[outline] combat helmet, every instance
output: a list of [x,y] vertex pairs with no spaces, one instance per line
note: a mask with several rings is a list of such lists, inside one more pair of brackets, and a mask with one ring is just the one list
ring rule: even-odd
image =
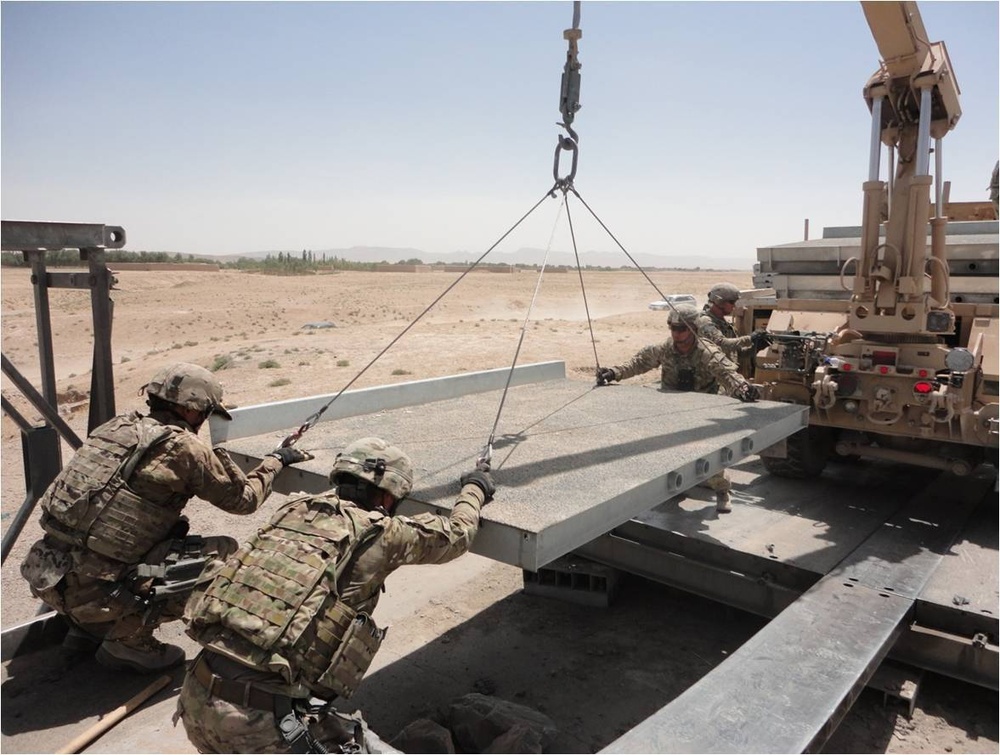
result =
[[384,491],[390,493],[397,501],[405,498],[412,488],[413,478],[412,462],[406,453],[377,437],[366,437],[351,443],[337,456],[330,474],[330,483],[336,483],[336,477],[343,472],[367,481]]
[[732,283],[722,282],[712,287],[708,294],[708,298],[711,303],[718,304],[726,302],[731,302],[735,303],[740,297],[741,293],[739,288]]
[[177,363],[159,370],[149,382],[140,389],[150,396],[154,396],[173,404],[196,411],[218,414],[229,420],[233,418],[222,402],[223,389],[221,384],[210,371],[200,366],[188,363]]
[[694,304],[682,303],[673,306],[668,315],[668,325],[678,325],[682,323],[695,326],[697,320],[701,313]]

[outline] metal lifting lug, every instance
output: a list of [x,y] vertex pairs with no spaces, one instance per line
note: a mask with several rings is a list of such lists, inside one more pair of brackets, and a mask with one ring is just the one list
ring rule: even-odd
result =
[[[554,155],[553,176],[556,183],[556,187],[561,189],[565,192],[570,187],[572,187],[576,174],[578,159],[578,146],[575,140],[565,136],[560,136]],[[560,169],[560,160],[561,154],[564,150],[572,153],[572,159],[569,173],[564,177],[560,177],[559,173]]]

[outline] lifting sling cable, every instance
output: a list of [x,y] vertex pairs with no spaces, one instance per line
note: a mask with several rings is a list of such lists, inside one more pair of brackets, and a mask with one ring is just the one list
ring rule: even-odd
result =
[[[558,125],[567,130],[568,136],[559,135],[554,155],[553,168],[554,184],[548,195],[555,198],[557,190],[562,190],[564,197],[564,206],[568,207],[565,202],[566,191],[572,187],[578,164],[578,136],[572,126],[575,115],[581,106],[579,102],[580,80],[578,54],[578,41],[583,35],[579,28],[581,0],[574,0],[572,27],[564,31],[563,36],[568,42],[568,50],[561,79],[559,108],[563,119]],[[496,430],[498,426],[517,359],[524,338],[527,322],[539,290],[551,247],[555,227],[541,268],[533,297],[528,309],[505,385],[496,417],[488,440],[477,460],[477,468],[489,471]],[[560,177],[560,158],[563,151],[572,152],[571,168],[567,175]],[[579,269],[579,259],[577,255],[577,265]]]
[[464,271],[388,344],[337,393],[317,411],[308,417],[299,428],[287,436],[282,442],[280,447],[286,447],[294,445],[321,417],[336,400],[346,391],[443,298],[488,255],[522,223],[552,194],[550,190],[544,195],[492,245]]
[[568,224],[572,241],[575,260],[580,283],[583,301],[595,359],[595,366],[599,371],[600,365],[589,307],[587,299],[583,276],[574,229],[566,192],[564,192],[563,198],[566,211]]
[[[668,297],[663,294],[648,274],[632,256],[576,190],[574,186],[570,185],[566,189],[572,192],[589,212],[599,225],[603,228],[618,247],[628,258],[636,269],[642,274],[671,310],[680,316],[678,311]],[[685,324],[694,336],[697,342],[704,346],[707,342],[697,333],[697,328],[692,327],[682,317],[681,321]],[[718,348],[716,359],[721,356],[725,360],[724,353]]]
[[519,337],[510,369],[508,373],[495,419],[489,438],[483,450],[477,460],[477,468],[484,470],[489,470],[492,458],[492,453],[495,436],[519,354],[523,343],[527,326],[530,319],[531,313],[538,296],[552,246],[556,228],[561,214],[562,206],[557,215],[537,278],[534,292],[523,321]]

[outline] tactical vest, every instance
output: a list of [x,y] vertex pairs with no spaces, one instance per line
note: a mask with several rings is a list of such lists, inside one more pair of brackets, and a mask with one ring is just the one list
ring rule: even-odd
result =
[[384,531],[387,516],[362,509],[331,495],[294,499],[280,508],[270,522],[229,559],[197,603],[189,603],[188,634],[209,649],[251,667],[278,673],[290,685],[305,685],[315,696],[349,698],[361,682],[385,634],[367,613],[359,613],[341,600],[339,580],[349,572],[360,549]]
[[46,533],[70,545],[86,548],[103,556],[126,563],[135,563],[154,545],[164,539],[178,519],[188,497],[175,495],[164,503],[146,501],[129,488],[128,482],[138,464],[149,449],[182,430],[133,412],[113,419],[96,428],[41,498],[42,517],[41,524]]

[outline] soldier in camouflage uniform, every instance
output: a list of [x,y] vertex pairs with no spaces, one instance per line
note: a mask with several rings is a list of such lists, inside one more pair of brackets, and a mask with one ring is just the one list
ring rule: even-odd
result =
[[388,575],[406,564],[442,564],[468,551],[478,530],[481,507],[491,500],[495,489],[488,472],[477,470],[461,476],[461,490],[449,516],[426,513],[410,517],[392,515],[396,506],[411,490],[414,472],[408,455],[378,438],[365,438],[350,444],[338,455],[329,478],[336,489],[324,495],[299,497],[282,506],[269,523],[235,553],[207,588],[191,597],[186,612],[187,632],[204,647],[186,675],[176,709],[192,742],[201,752],[343,752],[378,751],[378,739],[371,736],[360,717],[339,713],[332,705],[337,698],[348,699],[358,687],[385,634],[371,618]]
[[708,340],[721,348],[727,356],[736,360],[742,352],[756,353],[770,344],[770,339],[765,330],[758,330],[749,335],[738,336],[733,326],[726,318],[731,315],[740,296],[740,291],[733,283],[719,283],[712,287],[708,295],[708,299],[697,322],[697,332],[700,337]]
[[[232,419],[222,403],[222,387],[210,371],[196,365],[180,363],[163,369],[144,388],[151,414],[130,413],[116,417],[96,428],[39,500],[44,537],[33,545],[20,568],[33,594],[71,622],[66,647],[75,650],[98,647],[96,658],[105,666],[142,672],[157,671],[177,665],[185,659],[183,649],[154,639],[153,630],[163,622],[179,619],[192,586],[213,564],[217,567],[238,547],[234,538],[187,536],[188,522],[181,512],[188,501],[196,496],[231,514],[253,514],[271,491],[272,481],[285,465],[311,457],[303,451],[280,448],[246,476],[222,449],[214,449],[196,435],[205,420],[213,413]],[[168,577],[184,571],[184,580]]]
[[[699,340],[695,333],[700,313],[694,305],[680,304],[672,308],[668,317],[671,339],[662,343],[645,347],[624,365],[598,369],[596,382],[601,386],[612,381],[619,381],[641,374],[660,366],[662,388],[707,393],[724,393],[745,402],[752,402],[759,398],[759,390],[740,375],[735,364],[717,347],[710,342]],[[704,485],[715,491],[717,512],[730,512],[730,482],[723,470],[705,481]]]

